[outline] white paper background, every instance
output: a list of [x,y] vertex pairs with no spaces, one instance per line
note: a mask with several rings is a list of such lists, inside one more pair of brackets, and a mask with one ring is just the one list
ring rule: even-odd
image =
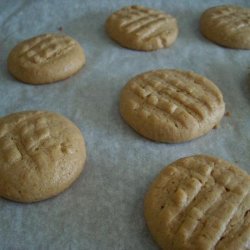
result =
[[[250,51],[226,49],[209,42],[200,35],[198,28],[199,17],[206,8],[223,3],[233,3],[250,7],[250,1],[214,1],[177,0],[161,1],[110,1],[106,0],[86,1],[68,1],[52,0],[42,1],[0,0],[0,116],[23,110],[40,109],[62,113],[76,123],[85,135],[88,152],[88,158],[84,172],[73,186],[58,197],[38,203],[26,205],[0,199],[0,249],[139,249],[157,249],[145,225],[143,214],[143,200],[144,194],[153,179],[164,166],[181,157],[193,154],[210,154],[235,162],[250,173],[250,76]],[[215,82],[223,92],[227,111],[232,113],[232,117],[224,117],[220,128],[199,139],[186,143],[173,145],[154,143],[138,135],[123,122],[118,112],[119,94],[121,89],[132,76],[145,71],[159,68],[177,68],[194,71],[205,76]],[[6,67],[6,60],[9,52],[18,42],[41,33],[56,31],[61,25],[66,33],[78,40],[85,50],[87,58],[87,63],[84,69],[70,79],[50,85],[34,86],[23,84],[13,79],[8,73]],[[139,4],[163,10],[177,17],[180,29],[179,37],[173,47],[153,52],[138,52],[122,48],[107,37],[104,28],[104,21],[114,11],[129,4]]]

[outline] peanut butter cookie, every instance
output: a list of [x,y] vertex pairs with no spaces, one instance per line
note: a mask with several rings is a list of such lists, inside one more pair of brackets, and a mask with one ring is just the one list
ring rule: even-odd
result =
[[85,62],[85,54],[79,43],[70,37],[62,34],[44,34],[24,41],[17,45],[10,53],[8,59],[8,70],[15,78],[23,82],[31,84],[45,84],[65,79],[71,76],[81,69]]
[[86,151],[83,137],[79,129],[68,119],[58,114],[44,111],[28,111],[13,114],[0,118],[0,196],[12,200],[22,202],[33,202],[46,199],[56,195],[63,191],[71,185],[81,173],[86,159]]

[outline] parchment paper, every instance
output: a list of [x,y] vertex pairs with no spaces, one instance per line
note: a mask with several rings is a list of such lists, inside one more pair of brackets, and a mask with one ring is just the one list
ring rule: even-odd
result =
[[[214,44],[203,38],[198,29],[199,17],[206,8],[225,3],[231,3],[250,7],[250,0],[226,1],[216,0],[206,1],[185,0],[153,1],[113,1],[103,0],[87,1],[75,0],[70,1],[50,0],[42,1],[0,0],[0,116],[19,111],[39,109],[59,112],[75,122],[84,134],[88,152],[88,157],[84,172],[72,187],[55,198],[33,204],[26,205],[0,199],[0,249],[140,249],[157,249],[145,225],[143,214],[143,197],[150,183],[162,168],[178,158],[194,154],[208,154],[220,157],[237,164],[250,173],[250,76],[250,51],[227,49]],[[209,78],[217,84],[223,93],[226,104],[226,109],[232,116],[222,118],[221,127],[200,138],[187,143],[177,144],[162,144],[147,140],[137,134],[123,122],[119,114],[118,107],[120,90],[130,78],[144,71],[161,68],[176,68],[194,71]],[[20,41],[44,32],[56,32],[61,26],[64,32],[79,41],[86,53],[87,64],[78,74],[64,81],[49,85],[33,86],[20,83],[11,77],[7,71],[6,60],[11,49]],[[160,9],[177,17],[180,29],[180,34],[175,44],[170,48],[147,53],[129,50],[121,47],[108,38],[104,29],[104,21],[114,11],[129,4],[137,4]]]

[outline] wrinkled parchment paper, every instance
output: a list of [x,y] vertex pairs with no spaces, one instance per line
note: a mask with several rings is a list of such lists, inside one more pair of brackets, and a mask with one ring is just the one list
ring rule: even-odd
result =
[[[223,158],[236,164],[250,173],[250,51],[227,49],[214,44],[203,38],[198,29],[199,17],[206,8],[224,3],[234,3],[250,8],[250,0],[226,1],[219,0],[203,1],[188,0],[146,1],[71,0],[44,0],[38,1],[26,0],[0,0],[0,116],[19,111],[39,109],[58,112],[73,120],[85,135],[88,153],[88,157],[84,172],[72,187],[57,197],[46,201],[27,205],[11,202],[0,198],[0,249],[118,249],[157,249],[145,225],[143,214],[143,197],[150,183],[164,166],[181,157],[196,154],[209,154]],[[119,114],[118,107],[120,90],[131,77],[144,71],[161,68],[176,68],[194,71],[205,76],[215,82],[223,92],[227,110],[232,115],[223,118],[220,128],[212,131],[207,135],[190,142],[172,145],[156,143],[145,139],[137,134],[124,123]],[[79,41],[86,53],[87,64],[78,74],[64,81],[49,85],[33,86],[20,83],[11,77],[7,72],[6,61],[9,51],[21,40],[46,32],[63,32],[59,29]],[[160,9],[177,17],[180,29],[180,34],[175,44],[170,48],[147,53],[124,49],[110,40],[104,31],[104,21],[114,11],[129,4],[137,4]]]

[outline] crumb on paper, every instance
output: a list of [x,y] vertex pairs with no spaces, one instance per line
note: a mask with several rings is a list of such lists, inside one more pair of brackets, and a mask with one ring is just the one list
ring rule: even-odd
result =
[[231,115],[231,112],[227,111],[226,113],[225,111],[225,116],[227,117],[231,117],[232,113]]
[[214,129],[216,129],[220,127],[220,124],[216,124],[213,128]]

